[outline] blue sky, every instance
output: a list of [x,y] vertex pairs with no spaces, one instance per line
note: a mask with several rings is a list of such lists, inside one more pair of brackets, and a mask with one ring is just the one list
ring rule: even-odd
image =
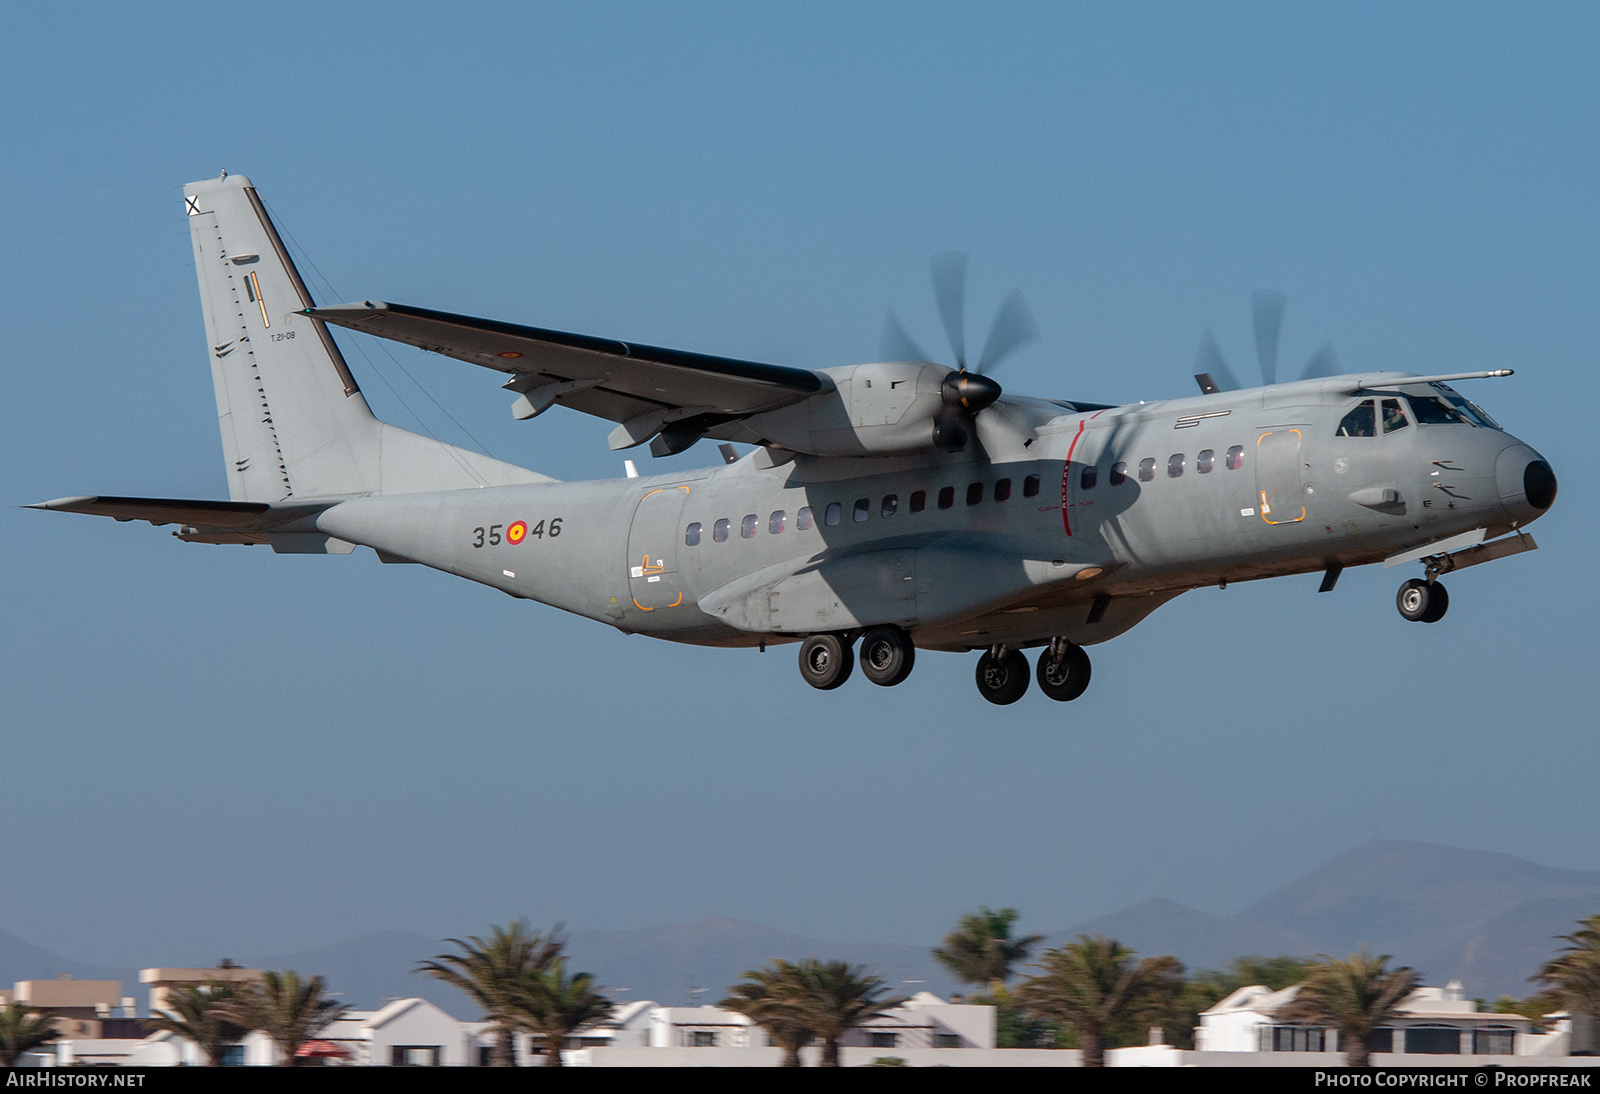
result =
[[[613,929],[724,914],[823,938],[934,940],[978,904],[1019,907],[1024,931],[1051,931],[1156,894],[1224,914],[1373,835],[1461,845],[1597,869],[1593,423],[1600,328],[1599,10],[1592,5],[1388,4],[727,4],[397,5],[23,5],[0,43],[5,363],[0,379],[5,734],[0,929],[86,960],[176,964],[294,948],[389,926],[458,936],[513,917]],[[1284,373],[1331,340],[1351,371],[1517,369],[1516,378],[1462,386],[1555,466],[1561,498],[1535,531],[1543,550],[1459,574],[1443,624],[1406,625],[1392,607],[1397,573],[1351,572],[1325,597],[1313,576],[1190,593],[1094,653],[1095,684],[1080,702],[992,708],[973,689],[971,658],[928,654],[901,688],[812,692],[795,672],[793,649],[718,653],[633,638],[419,568],[176,543],[164,530],[13,508],[74,493],[226,496],[180,185],[225,170],[252,176],[322,301],[374,298],[809,368],[871,359],[889,305],[929,349],[942,344],[927,279],[927,256],[955,246],[972,252],[971,330],[980,333],[1007,290],[1023,288],[1044,333],[999,375],[1010,391],[1107,402],[1188,395],[1199,336],[1210,326],[1238,372],[1251,375],[1250,291],[1285,291]],[[620,475],[603,423],[562,411],[517,424],[494,378],[450,360],[340,337],[379,415],[568,479]],[[715,462],[707,444],[655,467]]]

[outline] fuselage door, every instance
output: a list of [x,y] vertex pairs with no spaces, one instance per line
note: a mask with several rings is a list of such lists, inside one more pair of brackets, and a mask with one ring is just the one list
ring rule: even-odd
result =
[[649,612],[677,607],[684,602],[679,576],[678,555],[685,545],[681,515],[691,489],[687,484],[655,488],[645,494],[637,504],[630,527],[627,560],[630,594],[636,609]]
[[1267,523],[1276,525],[1298,522],[1306,516],[1301,477],[1301,456],[1302,430],[1296,427],[1283,427],[1261,433],[1256,444],[1256,479],[1259,515]]

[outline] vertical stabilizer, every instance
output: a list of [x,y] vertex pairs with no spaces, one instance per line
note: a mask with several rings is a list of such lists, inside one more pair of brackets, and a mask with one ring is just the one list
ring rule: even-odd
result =
[[324,323],[298,313],[314,304],[248,177],[226,176],[185,185],[184,195],[193,243],[231,499],[258,502],[353,495],[413,492],[548,481],[548,477],[379,422],[373,415]]

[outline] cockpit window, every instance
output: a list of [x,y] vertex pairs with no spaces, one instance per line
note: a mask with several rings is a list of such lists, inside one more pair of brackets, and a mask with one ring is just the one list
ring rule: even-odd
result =
[[1432,386],[1439,391],[1443,400],[1466,420],[1474,425],[1497,430],[1501,428],[1497,422],[1477,404],[1465,398],[1443,383],[1434,383]]
[[1372,400],[1366,400],[1355,407],[1341,420],[1336,435],[1340,437],[1372,437],[1376,435],[1374,404]]
[[1414,415],[1418,424],[1426,425],[1445,424],[1467,424],[1466,418],[1439,398],[1412,395],[1409,400]]
[[1384,434],[1388,434],[1408,426],[1410,422],[1402,402],[1398,399],[1386,398],[1381,401],[1381,410]]

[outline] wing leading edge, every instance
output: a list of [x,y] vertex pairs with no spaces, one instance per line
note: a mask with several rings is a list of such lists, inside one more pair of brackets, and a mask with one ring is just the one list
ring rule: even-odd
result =
[[620,424],[611,437],[612,448],[630,447],[660,435],[714,435],[717,425],[795,404],[833,387],[826,375],[812,371],[525,326],[390,303],[365,301],[357,303],[307,308],[303,314],[324,322],[390,339],[511,375],[505,387],[520,394],[512,412],[519,418],[533,417],[556,403]]

